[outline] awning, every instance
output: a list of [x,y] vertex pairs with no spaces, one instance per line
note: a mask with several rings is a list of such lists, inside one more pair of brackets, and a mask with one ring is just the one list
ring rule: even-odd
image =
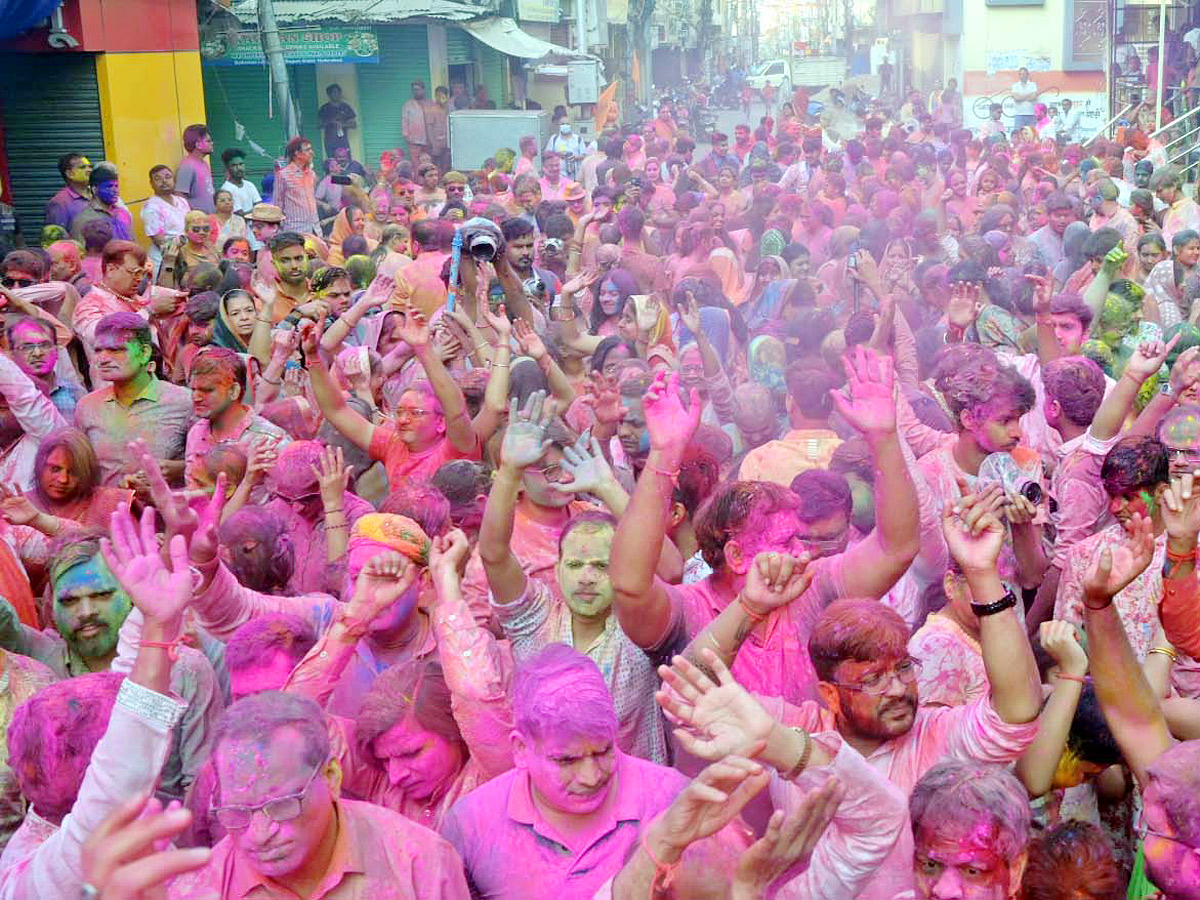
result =
[[17,36],[39,25],[50,16],[61,4],[64,0],[0,0],[0,40],[6,40]]
[[538,60],[549,57],[572,58],[591,58],[589,54],[563,47],[536,37],[522,30],[513,19],[505,17],[493,17],[464,23],[463,27],[479,40],[506,55],[527,59]]
[[[396,22],[422,17],[446,19],[452,21],[465,21],[490,11],[489,7],[455,0],[275,0],[274,6],[277,22],[282,25],[300,23],[310,25],[322,21],[331,21],[362,24]],[[257,23],[258,0],[235,0],[228,9],[236,18],[245,23]]]

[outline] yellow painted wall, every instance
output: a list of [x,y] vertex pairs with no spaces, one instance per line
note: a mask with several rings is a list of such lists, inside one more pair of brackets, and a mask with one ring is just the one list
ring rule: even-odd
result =
[[1064,0],[1046,0],[1043,6],[1019,7],[987,6],[983,0],[964,0],[963,20],[966,25],[961,39],[962,67],[964,71],[987,71],[990,53],[1017,50],[1036,55],[1049,57],[1051,71],[1061,71],[1063,60],[1064,30]]
[[[151,195],[148,172],[153,165],[164,164],[175,168],[183,156],[182,131],[189,125],[206,121],[199,52],[100,53],[96,58],[106,158],[117,165],[122,175],[122,195],[131,210],[139,238],[143,238],[140,216],[141,203]],[[220,160],[213,161],[215,183],[219,185],[223,179]]]

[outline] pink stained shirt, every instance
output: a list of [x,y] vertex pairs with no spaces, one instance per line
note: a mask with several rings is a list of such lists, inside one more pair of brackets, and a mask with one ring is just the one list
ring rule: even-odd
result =
[[[749,690],[769,696],[780,696],[794,704],[817,698],[817,677],[807,650],[808,638],[815,623],[827,605],[835,599],[846,596],[844,581],[845,554],[815,560],[812,566],[814,577],[807,590],[793,602],[771,614],[766,623],[757,627],[743,645],[732,668],[735,679]],[[683,585],[664,585],[671,602],[671,622],[664,635],[649,652],[660,656],[679,652],[735,599],[724,592],[711,576],[699,582]]]
[[281,428],[247,407],[245,414],[232,434],[222,440],[213,440],[208,419],[197,419],[188,431],[185,445],[186,477],[189,486],[196,486],[197,468],[205,454],[219,444],[235,444],[245,451],[262,444],[275,444],[280,450],[291,442],[289,435]]
[[611,790],[617,791],[603,834],[578,851],[541,816],[532,798],[529,777],[524,769],[512,769],[466,796],[451,809],[441,829],[443,836],[457,849],[464,862],[473,897],[491,900],[581,900],[592,897],[608,879],[618,874],[638,841],[642,828],[656,814],[668,807],[689,780],[676,771],[618,752]]
[[[1037,736],[1037,722],[1015,725],[1003,722],[993,708],[989,697],[960,707],[919,707],[913,727],[907,734],[887,742],[866,757],[866,761],[907,797],[921,777],[938,762],[947,757],[985,763],[1008,764],[1018,758]],[[892,900],[896,895],[913,887],[913,840],[906,814],[906,823],[891,851],[872,877],[855,896],[860,900]],[[835,730],[835,716],[813,701],[794,707],[779,698],[758,697],[768,712],[786,725],[815,733]]]
[[429,483],[436,472],[444,463],[459,459],[467,459],[477,461],[481,459],[481,447],[477,440],[473,449],[465,452],[458,450],[448,438],[444,437],[431,448],[420,453],[413,453],[400,438],[395,425],[389,422],[374,427],[368,451],[370,456],[384,463],[392,490],[408,479],[423,484]]
[[[338,833],[330,863],[320,883],[305,900],[466,900],[470,897],[459,857],[445,840],[394,812],[369,803],[342,799],[335,802]],[[296,893],[254,871],[226,836],[214,848],[209,864],[198,871],[175,878],[168,890],[169,900],[191,900],[210,896],[214,890],[224,900],[295,900]]]
[[[323,514],[317,521],[310,521],[296,512],[288,501],[281,497],[272,497],[264,506],[286,523],[285,531],[292,539],[295,560],[292,576],[287,585],[288,592],[298,595],[316,593],[341,594],[345,575],[345,556],[337,562],[331,563],[328,559],[327,533]],[[355,522],[364,515],[374,512],[374,508],[366,501],[347,490],[343,495],[342,507],[346,524],[351,530]]]
[[1052,514],[1051,520],[1056,529],[1052,562],[1061,571],[1065,568],[1070,554],[1079,542],[1114,522],[1108,508],[1110,500],[1101,478],[1101,469],[1106,455],[1119,439],[1119,435],[1105,441],[1097,440],[1090,431],[1062,445],[1060,459],[1052,474],[1051,495],[1057,502],[1057,511]]
[[955,622],[946,616],[933,613],[909,640],[908,652],[921,663],[918,679],[918,695],[923,705],[958,706],[986,697],[990,694],[990,686],[978,641],[969,635]]

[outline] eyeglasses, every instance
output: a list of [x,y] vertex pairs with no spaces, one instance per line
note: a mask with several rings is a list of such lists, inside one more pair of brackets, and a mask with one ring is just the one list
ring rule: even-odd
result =
[[211,810],[221,825],[228,831],[240,831],[250,826],[254,813],[261,812],[269,819],[275,822],[285,822],[297,818],[302,811],[303,801],[316,777],[324,768],[324,763],[315,768],[302,789],[296,793],[272,799],[254,806],[227,806],[215,807]]
[[858,683],[836,682],[831,683],[849,690],[871,695],[879,695],[885,693],[891,684],[893,677],[898,678],[903,685],[909,685],[915,682],[919,674],[921,667],[920,661],[912,657],[908,657],[892,669],[870,675]]
[[541,467],[529,467],[526,471],[537,474],[547,481],[556,482],[559,480],[564,470],[562,464],[551,464]]
[[49,341],[34,343],[23,343],[15,345],[15,349],[19,352],[25,355],[30,355],[36,353],[48,353],[54,348],[55,344]]
[[395,417],[398,419],[410,419],[421,418],[435,411],[418,408],[412,408],[400,406],[395,411]]
[[33,279],[15,278],[5,276],[0,279],[0,284],[9,289],[18,288],[23,288],[32,286],[37,283]]
[[1163,833],[1153,829],[1146,825],[1144,819],[1141,825],[1138,829],[1138,834],[1143,842],[1148,837],[1153,837],[1173,843],[1181,846],[1192,852],[1200,852],[1200,848],[1195,847],[1191,844],[1179,837]]
[[808,538],[797,534],[795,539],[811,552],[816,553],[822,551],[837,551],[841,549],[846,539],[845,533],[836,536],[820,538]]
[[1169,462],[1181,462],[1200,465],[1200,450],[1177,448],[1167,446],[1166,449]]

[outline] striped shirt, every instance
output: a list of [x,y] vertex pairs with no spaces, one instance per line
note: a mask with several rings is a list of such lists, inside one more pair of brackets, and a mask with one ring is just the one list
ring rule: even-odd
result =
[[283,229],[304,234],[311,234],[318,232],[319,220],[315,196],[316,174],[312,168],[302,168],[294,162],[290,162],[277,173],[274,184],[273,203],[282,209],[284,217]]

